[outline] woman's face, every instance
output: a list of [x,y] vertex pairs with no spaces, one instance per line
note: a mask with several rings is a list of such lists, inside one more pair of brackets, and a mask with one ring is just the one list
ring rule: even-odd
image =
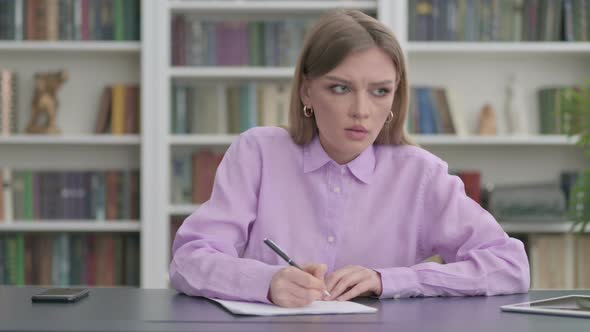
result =
[[311,80],[304,80],[300,93],[304,105],[312,107],[319,131],[320,141],[324,149],[332,159],[341,164],[347,163],[354,159],[368,147],[373,144],[382,128],[391,110],[395,91],[396,71],[393,63],[389,56],[379,48],[372,48],[367,50],[356,52],[349,55],[336,68],[322,76]]

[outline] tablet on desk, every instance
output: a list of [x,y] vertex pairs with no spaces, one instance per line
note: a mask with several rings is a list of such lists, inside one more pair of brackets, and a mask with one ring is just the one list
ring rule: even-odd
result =
[[522,303],[501,306],[501,311],[507,311],[531,313],[546,314],[570,316],[585,317],[590,318],[590,296],[584,295],[570,295],[566,296],[552,298]]

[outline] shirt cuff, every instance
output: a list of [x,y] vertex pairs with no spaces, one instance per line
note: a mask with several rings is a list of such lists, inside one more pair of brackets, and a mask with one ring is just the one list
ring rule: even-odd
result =
[[393,268],[376,269],[374,270],[380,274],[382,283],[382,292],[379,297],[380,299],[391,298],[395,298],[415,296],[420,294],[420,286],[416,271],[407,267],[397,267]]
[[285,267],[278,265],[265,265],[258,272],[256,278],[256,282],[252,283],[255,288],[252,292],[253,298],[250,299],[253,301],[260,302],[269,304],[273,303],[268,299],[268,295],[271,281],[275,273]]

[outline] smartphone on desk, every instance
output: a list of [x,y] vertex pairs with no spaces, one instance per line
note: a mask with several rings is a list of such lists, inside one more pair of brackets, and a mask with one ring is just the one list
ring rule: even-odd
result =
[[71,303],[76,302],[81,299],[89,295],[89,290],[85,288],[52,288],[44,291],[38,294],[32,296],[31,300],[34,302],[62,302]]

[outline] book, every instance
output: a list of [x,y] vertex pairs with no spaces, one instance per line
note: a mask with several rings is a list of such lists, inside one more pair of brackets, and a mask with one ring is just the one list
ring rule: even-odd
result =
[[0,169],[0,223],[2,223],[6,221],[5,213],[4,200],[4,175],[2,169]]
[[109,133],[117,135],[130,134],[138,134],[140,131],[141,114],[140,95],[140,87],[136,84],[116,84],[111,86],[106,86],[102,91],[95,121],[94,132],[98,134]]
[[466,194],[469,197],[479,204],[481,205],[482,202],[481,197],[481,173],[478,171],[459,171],[458,174],[459,178],[463,181]]
[[590,236],[586,234],[577,236],[575,240],[575,261],[576,259],[575,268],[576,268],[575,275],[575,283],[574,287],[580,289],[590,289],[590,264],[587,264],[587,253],[590,252]]
[[123,135],[125,132],[125,100],[127,91],[125,86],[121,84],[116,84],[111,87],[112,94],[111,111],[111,122],[112,134],[117,135]]
[[12,170],[9,168],[0,168],[1,177],[3,181],[0,181],[1,186],[0,187],[3,205],[3,212],[0,217],[1,222],[12,222],[14,218],[14,204],[13,206],[14,197],[12,187]]
[[110,87],[104,88],[100,98],[99,107],[95,124],[95,133],[106,133],[110,132],[110,126],[112,111],[111,105],[112,91]]
[[140,90],[139,85],[126,85],[125,102],[125,121],[124,119],[125,127],[124,132],[127,134],[138,134],[140,131]]
[[16,74],[9,70],[0,68],[0,136],[8,136],[17,132],[18,114],[17,109],[16,80]]
[[546,183],[530,183],[495,186],[493,192],[490,197],[490,211],[498,220],[507,221],[540,222],[546,222],[565,221],[566,213],[565,196],[559,184],[555,182],[548,182]]
[[529,242],[530,246],[531,274],[531,287],[542,289],[571,289],[574,285],[574,258],[572,254],[573,238],[571,234],[535,234],[530,236]]
[[197,152],[192,155],[193,168],[192,169],[192,203],[202,203],[206,201],[210,198],[214,183],[214,180],[217,169],[223,157],[223,154],[214,152],[207,150],[203,150]]

